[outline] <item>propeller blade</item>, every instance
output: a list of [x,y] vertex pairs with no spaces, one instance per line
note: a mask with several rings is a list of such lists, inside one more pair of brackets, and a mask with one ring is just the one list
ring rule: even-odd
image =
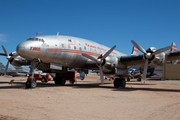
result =
[[116,45],[114,46],[103,55],[102,60],[104,60],[116,47]]
[[0,53],[0,55],[5,56],[7,55],[4,53]]
[[172,46],[169,46],[162,48],[158,50],[151,54],[154,55],[155,55],[166,51],[172,48],[170,47]]
[[89,55],[82,53],[82,57],[83,56],[91,60],[96,61],[97,61],[97,59]]
[[9,56],[9,54],[6,50],[2,44],[2,48],[6,55],[7,56]]
[[146,53],[146,52],[140,45],[135,42],[136,41],[131,40],[131,43],[138,48],[141,52]]
[[102,67],[102,65],[99,66],[100,71],[100,75],[101,83],[104,84],[104,77]]
[[146,78],[148,66],[148,58],[145,63],[143,75],[143,80],[147,79]]
[[9,63],[9,62],[8,60],[4,73],[4,75],[6,75]]

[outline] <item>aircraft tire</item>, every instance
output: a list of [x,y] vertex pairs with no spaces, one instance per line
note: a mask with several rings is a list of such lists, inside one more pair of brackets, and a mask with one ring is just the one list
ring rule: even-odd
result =
[[26,81],[25,86],[26,84],[26,88],[30,88],[30,81]]
[[36,88],[37,84],[35,80],[30,80],[32,81],[29,80],[27,81],[26,82],[26,88]]
[[120,81],[120,86],[118,87],[125,88],[126,84],[125,78],[121,78]]
[[117,88],[122,87],[120,88],[125,88],[126,84],[126,82],[124,78],[119,78],[121,79],[117,78],[114,80],[114,87]]
[[142,78],[138,78],[137,82],[138,80],[140,83],[141,79]]
[[61,85],[65,85],[66,81],[67,80],[63,77],[61,77]]
[[127,79],[128,83],[130,80],[129,76]]
[[120,84],[120,79],[118,78],[117,77],[114,81],[114,86],[115,88],[119,88]]
[[55,84],[60,85],[65,85],[66,79],[63,77],[58,77],[54,79],[55,83]]

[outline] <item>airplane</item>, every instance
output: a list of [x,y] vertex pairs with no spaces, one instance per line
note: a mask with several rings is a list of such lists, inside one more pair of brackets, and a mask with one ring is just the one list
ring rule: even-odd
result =
[[[30,70],[24,69],[18,69],[18,70],[13,66],[11,64],[11,68],[8,68],[6,72],[8,76],[9,75],[10,75],[14,77],[15,76],[27,76],[29,71]],[[1,62],[0,65],[0,75],[4,75],[4,70],[5,72],[6,68]]]
[[128,69],[128,75],[131,77],[127,77],[127,81],[130,81],[131,79],[138,78],[137,81],[141,81],[142,76],[142,72],[138,69],[140,68],[137,69],[132,67]]
[[[29,61],[31,61],[31,66],[30,73],[33,75],[27,79],[26,86],[28,88],[35,88],[37,85],[33,78],[34,70],[37,68],[41,70],[45,71],[49,73],[56,73],[56,77],[54,78],[55,84],[65,85],[66,79],[61,74],[68,72],[67,68],[83,69],[100,70],[100,75],[101,83],[104,83],[104,79],[103,76],[105,75],[109,77],[114,78],[114,87],[118,88],[120,87],[125,88],[126,83],[125,78],[127,74],[128,69],[132,66],[145,64],[144,69],[143,76],[143,80],[145,80],[148,65],[152,67],[161,66],[167,61],[177,61],[180,57],[180,51],[173,50],[165,53],[167,50],[171,49],[171,46],[166,47],[158,50],[156,48],[152,47],[145,51],[142,47],[132,40],[131,41],[132,44],[137,47],[137,49],[144,53],[143,54],[135,55],[127,55],[120,52],[114,50],[116,46],[112,47],[111,49],[105,46],[92,41],[76,37],[59,35],[54,35],[34,36],[29,38],[25,41],[19,43],[16,49],[17,54]],[[8,55],[6,50],[4,50],[6,55]]]
[[2,44],[2,48],[4,52],[5,53],[0,53],[1,56],[6,56],[6,58],[8,61],[6,65],[6,67],[4,71],[4,75],[6,75],[9,64],[10,63],[12,65],[16,66],[20,66],[27,65],[25,66],[30,65],[31,65],[31,62],[20,56],[15,52],[17,51],[12,52],[9,54],[6,50]]

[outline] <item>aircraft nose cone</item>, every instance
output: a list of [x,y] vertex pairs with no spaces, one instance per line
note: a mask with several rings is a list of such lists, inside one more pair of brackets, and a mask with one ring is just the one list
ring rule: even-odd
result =
[[22,42],[19,44],[18,45],[16,48],[16,51],[18,55],[22,56],[25,50],[25,47],[23,42]]

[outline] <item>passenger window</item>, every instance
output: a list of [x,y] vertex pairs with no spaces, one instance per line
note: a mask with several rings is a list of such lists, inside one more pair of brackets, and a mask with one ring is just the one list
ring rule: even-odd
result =
[[76,46],[74,46],[74,50],[76,50]]
[[62,45],[62,48],[64,48],[64,44],[62,43],[61,47]]
[[95,48],[94,51],[96,53],[97,53]]
[[81,51],[82,50],[80,46],[79,50]]
[[68,48],[71,48],[70,44],[69,46],[68,44]]

